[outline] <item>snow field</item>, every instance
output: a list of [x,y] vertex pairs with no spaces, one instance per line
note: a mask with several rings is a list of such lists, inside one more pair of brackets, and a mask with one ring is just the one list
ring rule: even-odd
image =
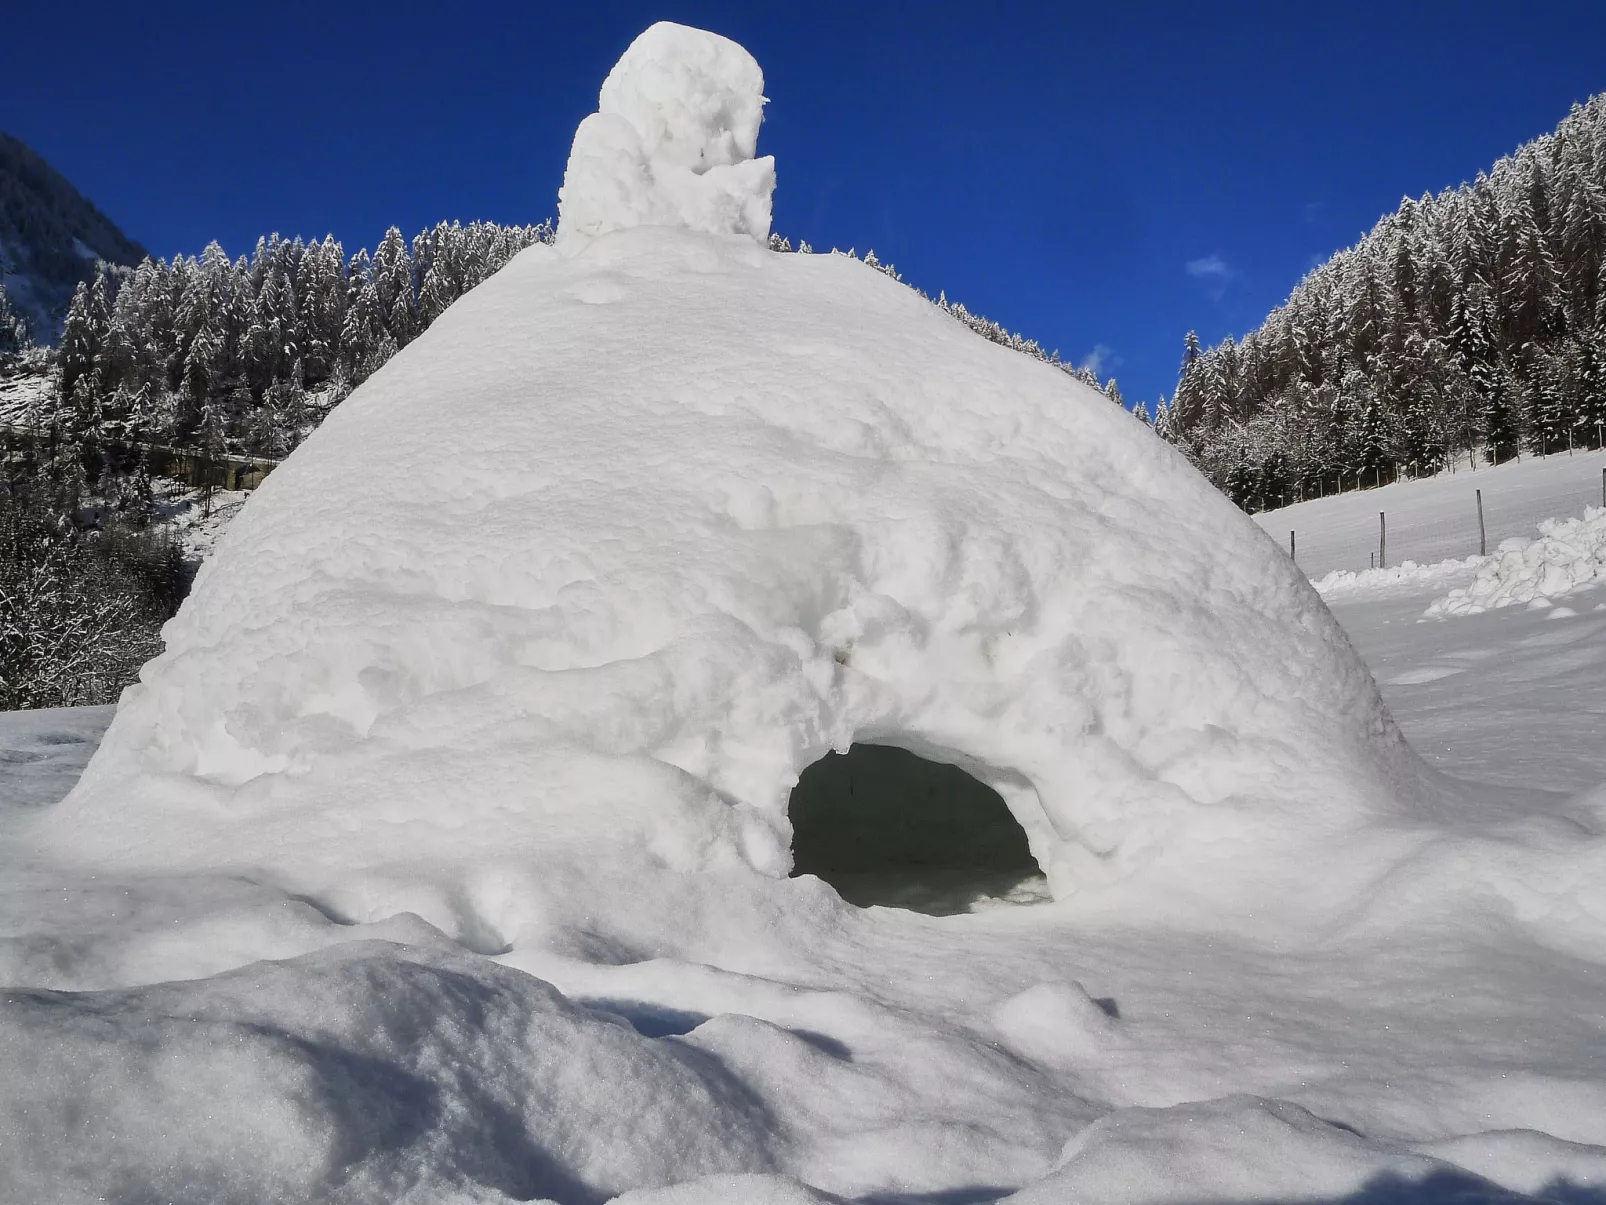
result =
[[[1606,1023],[1597,1004],[1606,949],[1606,803],[1597,742],[1536,763],[1522,785],[1450,780],[1407,746],[1355,644],[1387,649],[1426,596],[1359,602],[1348,634],[1285,555],[1144,426],[1055,369],[980,340],[909,291],[846,257],[767,254],[768,162],[753,157],[763,79],[739,46],[697,31],[657,25],[627,52],[575,139],[558,247],[534,246],[459,303],[352,395],[243,505],[70,796],[15,822],[0,874],[0,1200],[421,1202],[1226,1201],[1424,1193],[1475,1201],[1606,1184]],[[791,877],[789,794],[803,768],[856,742],[888,743],[959,766],[1000,794],[1049,880],[1053,901],[941,918],[846,904],[818,877]],[[1549,623],[1533,653],[1548,670],[1588,662],[1602,616]],[[1597,722],[1601,674],[1583,671],[1544,716],[1573,735]],[[1520,612],[1409,626],[1416,643],[1481,638]],[[1441,754],[1457,726],[1421,708],[1413,730]],[[1437,688],[1390,674],[1392,698]]]
[[[1606,508],[1587,507],[1582,518],[1548,518],[1538,522],[1539,538],[1513,537],[1503,540],[1493,554],[1421,565],[1412,561],[1363,571],[1334,570],[1313,581],[1312,586],[1328,603],[1453,586],[1446,594],[1430,603],[1425,613],[1428,619],[1470,614],[1519,603],[1538,608],[1550,607],[1555,600],[1606,576]],[[1574,614],[1564,608],[1557,617]]]
[[1491,552],[1506,538],[1531,535],[1538,523],[1547,518],[1582,515],[1586,507],[1606,505],[1602,489],[1606,450],[1537,458],[1529,456],[1497,466],[1483,465],[1472,471],[1463,458],[1455,472],[1317,499],[1255,514],[1252,519],[1287,553],[1290,529],[1296,532],[1296,560],[1313,580],[1338,570],[1361,571],[1374,567],[1380,541],[1379,511],[1387,516],[1386,568],[1411,560],[1423,566],[1479,554],[1477,491],[1482,491],[1487,551]]

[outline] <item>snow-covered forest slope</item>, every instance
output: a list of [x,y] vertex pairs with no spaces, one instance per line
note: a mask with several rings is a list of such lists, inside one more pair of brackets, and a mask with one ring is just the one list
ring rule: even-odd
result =
[[1606,94],[1574,108],[1554,131],[1526,145],[1469,184],[1404,202],[1359,242],[1312,271],[1260,328],[1205,351],[1190,334],[1175,398],[1156,415],[1160,430],[1188,451],[1206,474],[1239,504],[1253,511],[1404,477],[1428,476],[1469,453],[1500,464],[1523,450],[1535,455],[1601,446],[1606,436]]

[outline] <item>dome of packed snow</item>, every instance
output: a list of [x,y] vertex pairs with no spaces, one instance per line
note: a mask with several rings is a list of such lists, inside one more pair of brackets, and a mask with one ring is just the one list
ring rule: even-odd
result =
[[[914,290],[850,257],[768,249],[773,160],[755,157],[764,80],[751,55],[722,37],[659,24],[624,54],[573,142],[556,246],[531,246],[360,387],[255,494],[220,544],[77,789],[40,830],[75,859],[125,867],[245,868],[350,921],[414,912],[476,950],[532,943],[619,960],[673,947],[718,960],[721,900],[746,899],[757,930],[844,906],[811,879],[792,879],[791,791],[810,766],[857,743],[893,747],[958,767],[1002,798],[1058,901],[1132,883],[1259,906],[1302,880],[1307,843],[1375,818],[1415,766],[1347,641],[1290,560],[1147,426],[1057,368],[980,339]],[[713,875],[725,894],[688,886]]]

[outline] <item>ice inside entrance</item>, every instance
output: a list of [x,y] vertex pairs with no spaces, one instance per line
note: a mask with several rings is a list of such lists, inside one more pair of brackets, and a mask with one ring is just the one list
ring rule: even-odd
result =
[[898,747],[855,743],[846,754],[830,753],[804,770],[790,797],[789,812],[793,827],[794,875],[813,874],[830,884],[845,900],[858,906],[885,905],[936,915],[952,915],[998,904],[1039,902],[1049,898],[1045,880],[1028,849],[1027,836],[998,793],[956,766],[930,761]]

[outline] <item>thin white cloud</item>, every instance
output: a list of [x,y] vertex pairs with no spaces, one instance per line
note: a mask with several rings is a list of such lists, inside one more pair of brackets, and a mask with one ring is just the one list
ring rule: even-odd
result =
[[1082,370],[1090,371],[1096,376],[1102,377],[1105,371],[1117,367],[1122,361],[1121,357],[1117,356],[1109,345],[1098,343],[1076,366]]
[[1228,285],[1236,276],[1236,272],[1220,253],[1213,253],[1187,262],[1185,269],[1188,274],[1197,280],[1206,283],[1208,292],[1212,300],[1220,301]]

